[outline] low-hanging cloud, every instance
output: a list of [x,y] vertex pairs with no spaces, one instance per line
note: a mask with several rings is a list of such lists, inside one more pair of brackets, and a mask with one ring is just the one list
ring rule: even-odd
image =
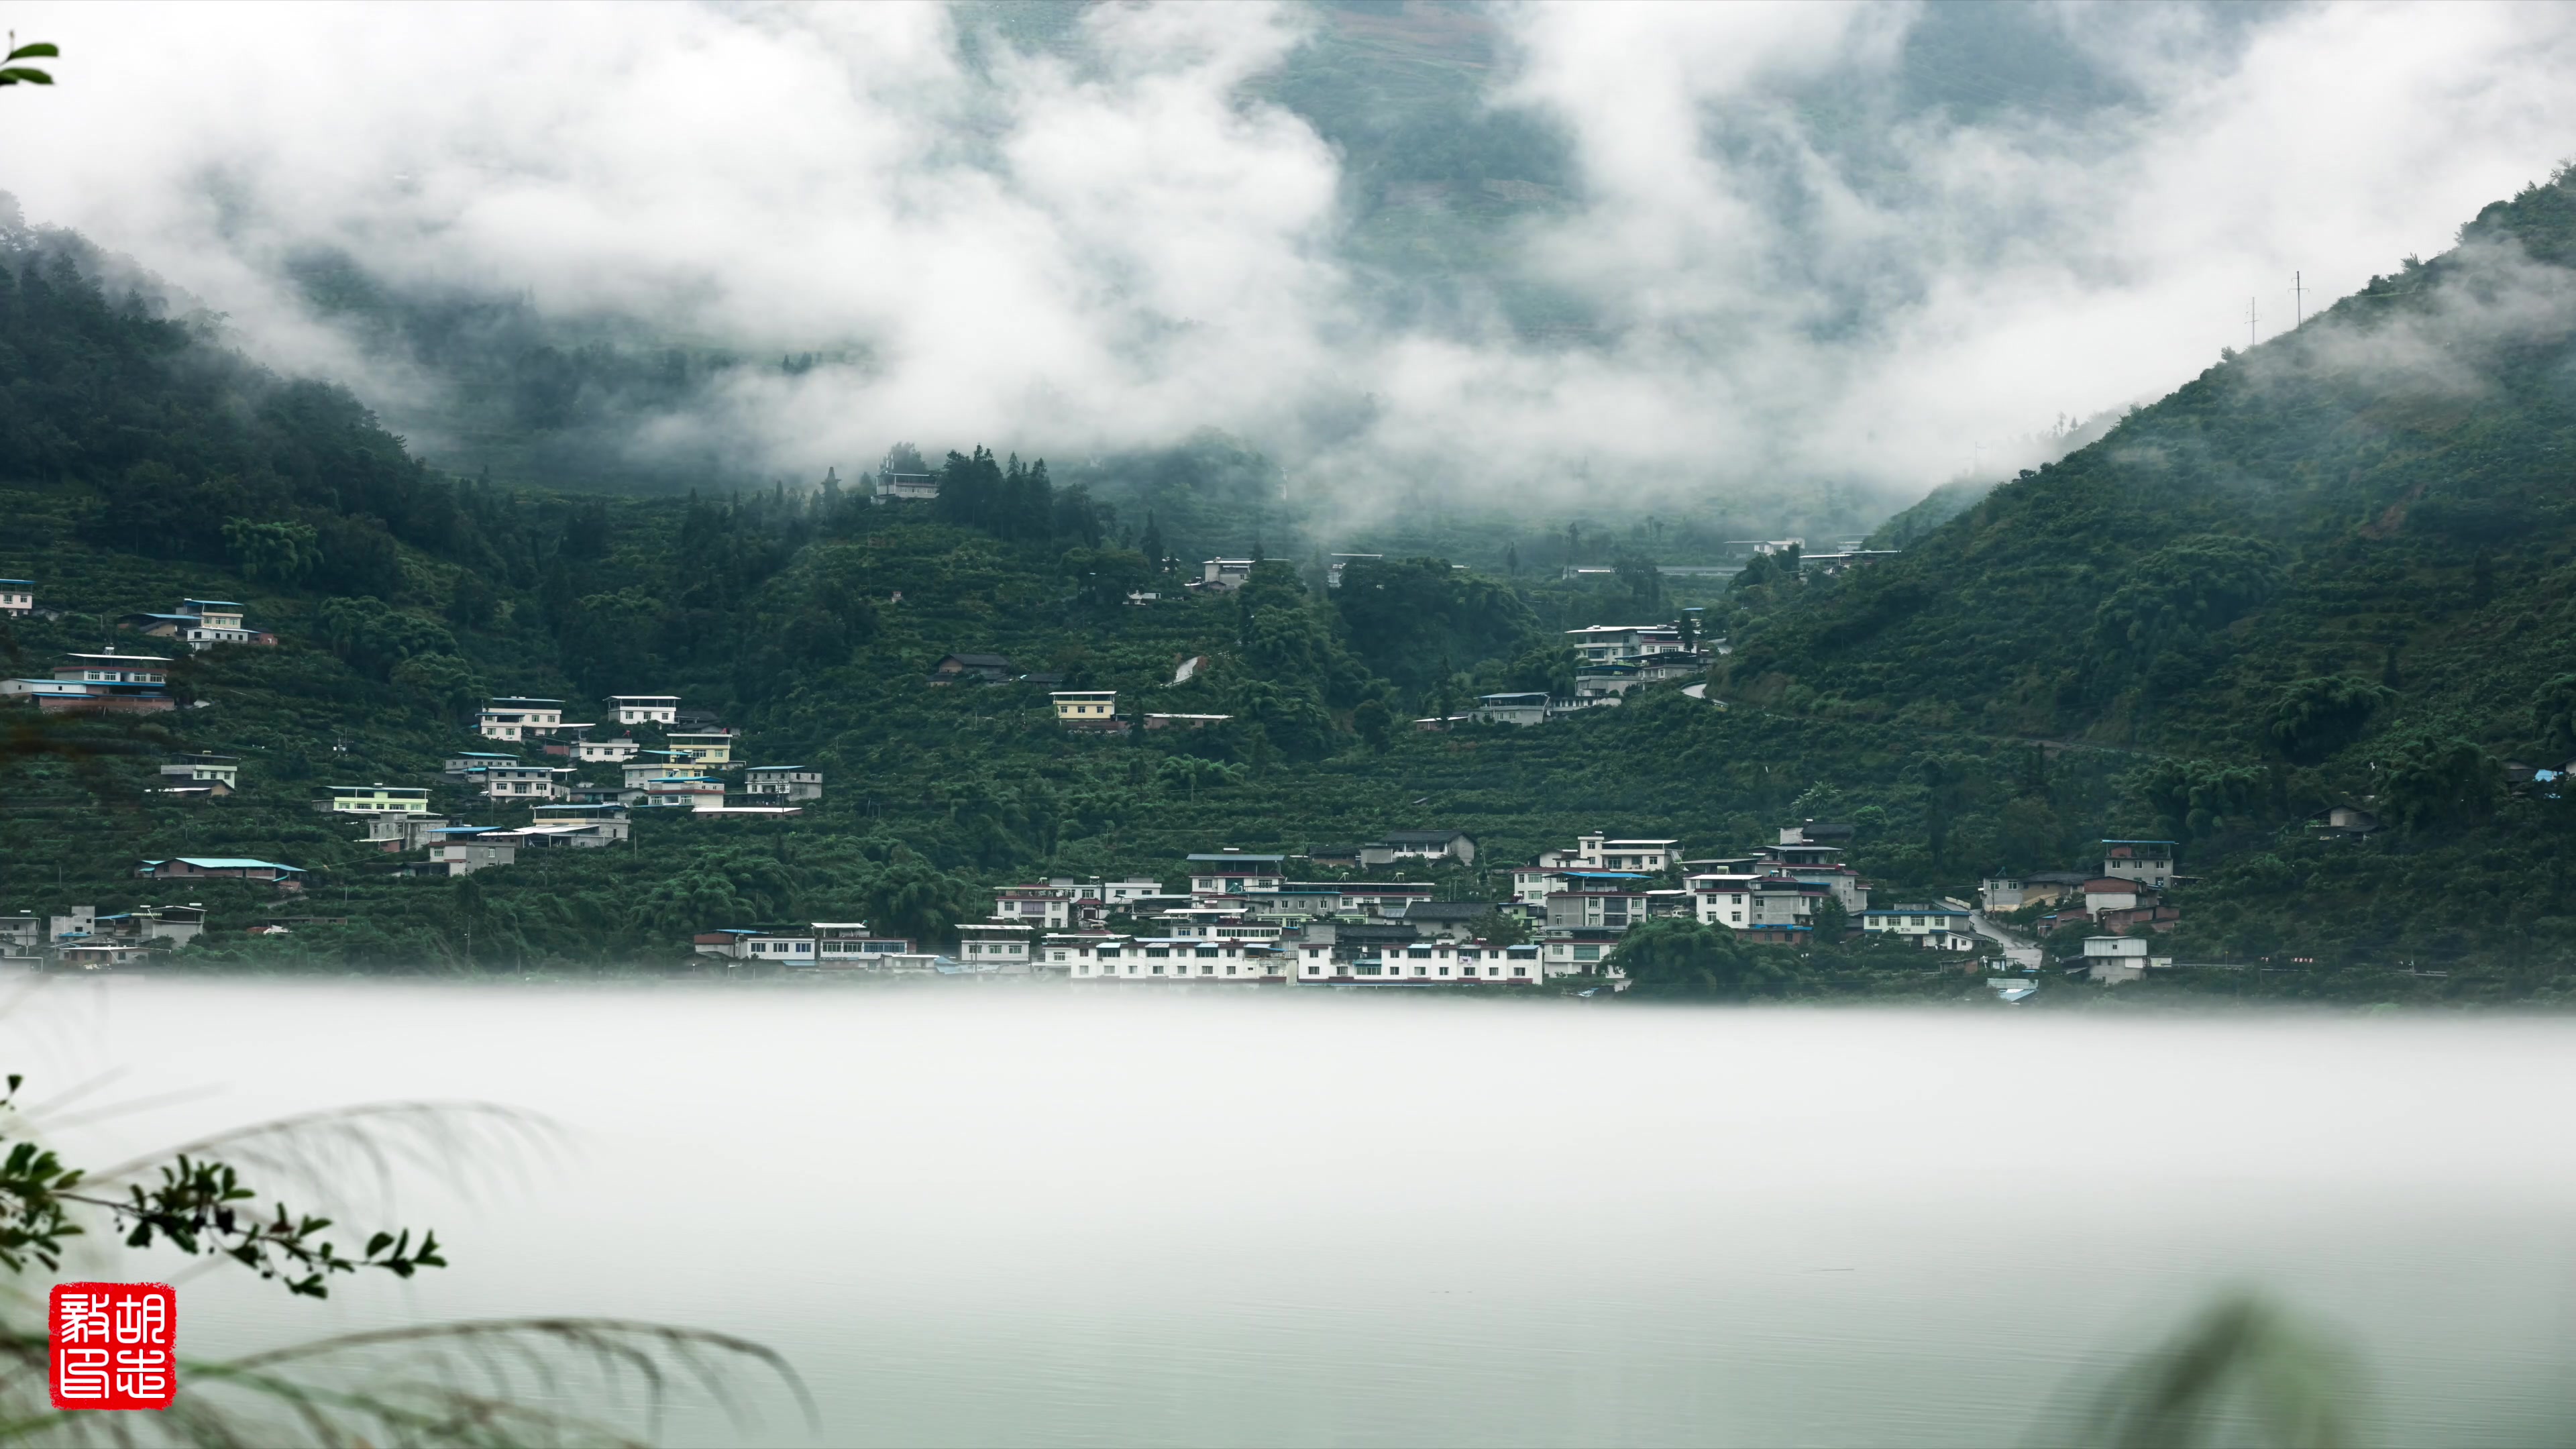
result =
[[[1375,303],[1354,253],[1351,162],[1261,84],[1332,18],[1296,7],[1099,5],[1065,44],[1022,48],[941,7],[34,7],[12,13],[20,33],[61,42],[60,87],[10,99],[11,146],[0,175],[34,219],[78,226],[227,312],[246,344],[285,365],[348,377],[435,454],[427,401],[443,383],[313,314],[286,276],[293,257],[336,248],[405,289],[522,298],[541,315],[755,354],[819,353],[802,372],[744,369],[630,431],[643,450],[719,439],[751,468],[805,475],[866,465],[895,437],[1081,457],[1223,427],[1280,456],[1296,485],[1361,519],[1392,477],[1505,503],[1619,500],[1790,517],[1817,483],[1897,501],[1966,467],[1979,447],[2164,391],[2243,339],[2249,296],[2266,335],[2288,320],[2292,270],[2330,293],[2447,243],[2459,222],[2576,150],[2576,11],[2530,6],[2324,6],[2240,16],[2192,7],[2018,11],[2099,93],[2072,103],[1930,104],[1908,85],[1909,43],[1939,16],[1913,6],[1535,6],[1503,9],[1486,100],[1560,127],[1575,161],[1570,196],[1503,224],[1456,306],[1399,314]],[[1514,326],[1492,288],[1547,287],[1592,319],[1569,336]]]

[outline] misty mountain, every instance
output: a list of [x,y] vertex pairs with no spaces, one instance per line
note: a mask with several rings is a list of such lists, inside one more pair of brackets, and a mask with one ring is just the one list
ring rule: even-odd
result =
[[1745,698],[1805,712],[2007,734],[2129,743],[2327,767],[2347,790],[2368,792],[2371,765],[2451,739],[2553,766],[2576,749],[2545,703],[2565,690],[2576,603],[2576,183],[2567,172],[2480,212],[2448,253],[2377,278],[2293,332],[2226,360],[2060,461],[2025,472],[1914,542],[1901,559],[1793,595],[1741,633],[1730,682]]

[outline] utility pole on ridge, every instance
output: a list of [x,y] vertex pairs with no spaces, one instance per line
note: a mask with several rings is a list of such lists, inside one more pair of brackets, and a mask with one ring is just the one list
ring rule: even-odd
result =
[[2257,316],[2256,299],[2249,297],[2248,318],[2248,344],[2250,349],[2257,345],[2256,338]]
[[2303,323],[2303,287],[2302,274],[2294,269],[2294,330]]

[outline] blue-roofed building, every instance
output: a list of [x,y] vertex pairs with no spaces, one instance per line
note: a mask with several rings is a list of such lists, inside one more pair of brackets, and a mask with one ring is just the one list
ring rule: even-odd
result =
[[302,890],[303,869],[252,858],[215,857],[183,857],[141,862],[136,874],[153,879],[203,879],[226,878],[270,883],[280,890],[289,891]]

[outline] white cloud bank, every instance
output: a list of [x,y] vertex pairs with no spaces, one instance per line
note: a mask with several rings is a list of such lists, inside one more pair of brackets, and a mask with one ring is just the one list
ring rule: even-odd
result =
[[[865,466],[894,437],[1072,455],[1224,427],[1280,454],[1303,485],[1365,502],[1392,473],[1487,490],[1559,488],[1570,476],[1639,501],[1740,500],[1827,480],[1902,498],[1964,468],[1976,446],[2165,391],[2242,338],[2249,295],[2276,331],[2294,268],[2328,296],[2447,244],[2456,225],[2576,151],[2576,11],[2557,6],[2361,5],[2283,9],[2234,34],[2198,10],[2067,7],[2033,13],[2121,88],[2119,104],[1973,118],[1886,104],[1921,12],[1910,7],[1597,5],[1508,8],[1492,99],[1554,115],[1572,134],[1582,191],[1571,210],[1523,221],[1503,239],[1506,272],[1581,298],[1604,325],[1579,343],[1533,341],[1481,316],[1396,326],[1368,308],[1349,251],[1339,156],[1254,87],[1323,17],[1251,5],[1102,6],[1085,13],[1080,60],[992,49],[982,71],[962,58],[956,16],[927,6],[13,6],[18,33],[63,45],[57,89],[9,97],[0,178],[33,219],[76,226],[210,301],[278,362],[365,380],[399,421],[403,388],[296,304],[279,268],[297,248],[336,244],[407,285],[525,295],[548,316],[642,318],[664,334],[764,354],[819,349],[864,361],[739,379],[715,405],[768,469]],[[1323,436],[1307,420],[1327,413],[1362,421]]]

